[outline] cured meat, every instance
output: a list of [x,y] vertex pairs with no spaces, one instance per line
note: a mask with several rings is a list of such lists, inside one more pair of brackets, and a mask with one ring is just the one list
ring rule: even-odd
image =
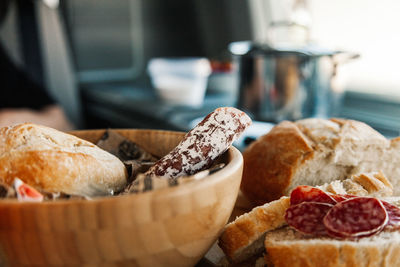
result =
[[349,195],[337,194],[336,194],[328,194],[337,202],[341,202],[348,199],[353,198],[358,196]]
[[334,205],[324,203],[310,202],[302,202],[302,203],[290,206],[286,211],[285,215],[285,219],[288,225],[303,233],[307,234],[326,235],[326,231],[325,227],[323,223],[323,219],[328,212]]
[[251,123],[251,119],[243,112],[235,108],[229,107],[225,107],[217,109],[205,117],[199,124],[186,134],[181,142],[168,154],[155,163],[145,174],[151,176],[156,176],[164,178],[178,178],[176,177],[191,175],[199,171],[209,168],[216,158],[225,152],[231,145]]
[[327,193],[317,188],[310,186],[298,186],[291,192],[291,206],[286,210],[285,218],[288,224],[297,230],[306,234],[323,235],[328,235],[332,237],[343,239],[355,239],[370,236],[384,229],[391,230],[395,230],[400,229],[400,208],[387,202],[370,197],[360,197],[352,195]]
[[304,202],[316,202],[330,204],[335,205],[337,202],[333,197],[322,190],[321,189],[310,186],[302,185],[304,186],[299,186],[294,189],[291,193],[290,198],[290,203],[291,205],[295,205]]
[[375,198],[367,197],[355,197],[338,203],[330,209],[323,220],[323,223],[327,229],[329,234],[335,237],[350,237],[348,238],[361,237],[371,235],[383,229],[388,221],[388,215],[381,201]]
[[385,228],[386,229],[399,229],[400,227],[400,210],[398,207],[391,204],[385,201],[381,201],[387,212],[389,219],[388,217],[388,222]]
[[14,181],[13,185],[16,192],[18,201],[25,202],[39,202],[43,201],[43,195],[39,193],[36,189],[23,182],[23,181],[18,178],[15,178]]

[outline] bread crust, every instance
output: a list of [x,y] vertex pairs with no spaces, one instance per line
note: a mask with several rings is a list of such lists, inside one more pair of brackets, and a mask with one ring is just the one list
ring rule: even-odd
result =
[[243,153],[244,161],[244,166],[241,189],[245,196],[256,204],[260,205],[273,200],[277,199],[282,196],[284,192],[291,182],[291,178],[297,167],[305,161],[313,156],[314,151],[311,144],[299,129],[293,122],[285,121],[272,129],[268,134],[261,137],[250,145]]
[[0,129],[0,180],[10,186],[16,177],[37,188],[49,192],[61,192],[76,195],[92,196],[109,194],[113,191],[121,190],[127,182],[127,172],[125,167],[119,159],[91,143],[74,136],[43,126],[28,123]]
[[[283,197],[280,199],[255,208],[250,212],[239,217],[233,222],[227,225],[224,230],[219,239],[218,244],[230,260],[234,262],[239,262],[255,254],[262,251],[262,243],[266,232],[280,227],[286,224],[284,217],[285,211],[290,205],[290,197]],[[256,243],[253,247],[252,245],[259,240],[261,243],[259,247]],[[251,250],[246,253],[245,249]],[[258,251],[252,251],[253,248]]]
[[383,232],[375,236],[360,239],[360,241],[349,241],[351,240],[342,241],[326,238],[308,238],[296,232],[288,227],[283,228],[266,234],[265,243],[266,252],[265,258],[272,263],[274,267],[320,267],[318,266],[335,267],[392,266],[400,266],[400,234],[397,232],[389,233]]

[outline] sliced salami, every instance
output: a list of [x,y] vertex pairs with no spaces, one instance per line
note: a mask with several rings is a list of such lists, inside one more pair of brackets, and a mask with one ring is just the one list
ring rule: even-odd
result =
[[353,198],[358,196],[340,194],[328,194],[337,202],[341,202],[348,199]]
[[322,235],[326,235],[326,231],[325,227],[323,223],[323,219],[328,212],[334,205],[324,203],[310,202],[302,202],[302,203],[291,206],[287,209],[285,215],[285,219],[288,225],[303,233],[308,234]]
[[388,214],[381,201],[375,198],[367,197],[355,197],[338,203],[330,209],[323,220],[323,223],[327,229],[329,234],[335,237],[347,237],[351,238],[360,237],[371,235],[383,229],[388,221]]
[[400,227],[400,209],[396,206],[389,203],[385,201],[381,201],[387,212],[389,219],[388,217],[388,222],[385,228],[386,229],[392,230],[393,229],[399,229]]
[[291,205],[295,205],[304,202],[314,202],[330,204],[335,205],[337,202],[332,196],[322,190],[321,189],[310,186],[302,185],[303,186],[298,186],[291,192],[290,199],[290,203]]

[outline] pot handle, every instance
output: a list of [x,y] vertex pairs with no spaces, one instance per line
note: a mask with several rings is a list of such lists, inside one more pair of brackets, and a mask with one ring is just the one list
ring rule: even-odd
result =
[[360,57],[360,54],[353,52],[337,51],[331,55],[332,61],[333,59],[334,64],[340,64],[345,63],[351,60],[356,59]]
[[350,52],[338,51],[337,52],[331,55],[330,58],[332,63],[333,69],[331,75],[331,80],[333,80],[337,75],[338,68],[339,64],[342,64],[354,59],[356,59],[360,57],[360,54],[354,52]]

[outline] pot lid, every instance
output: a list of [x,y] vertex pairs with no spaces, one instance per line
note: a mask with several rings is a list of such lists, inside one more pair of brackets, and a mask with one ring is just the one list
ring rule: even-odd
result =
[[[234,55],[242,56],[247,55],[269,55],[274,56],[295,55],[305,57],[312,57],[333,56],[338,54],[349,53],[344,51],[334,50],[327,49],[314,44],[310,44],[306,46],[300,47],[293,47],[287,46],[273,47],[265,43],[259,43],[251,41],[239,41],[230,43],[228,47],[229,51]],[[359,55],[355,53],[350,53],[352,58],[358,57]]]

